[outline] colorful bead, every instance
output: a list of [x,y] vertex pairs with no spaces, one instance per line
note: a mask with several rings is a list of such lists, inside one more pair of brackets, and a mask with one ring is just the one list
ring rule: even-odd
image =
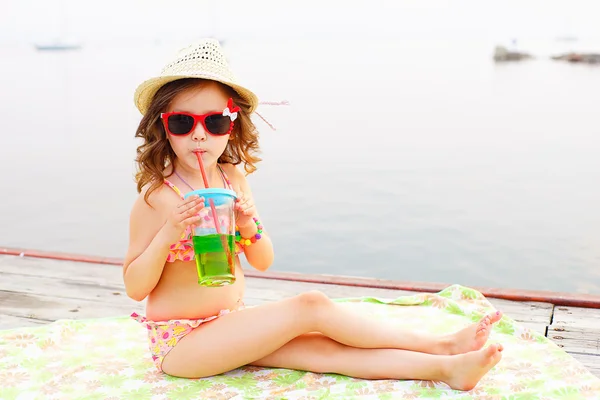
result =
[[253,216],[253,220],[257,227],[257,233],[253,236],[250,238],[242,238],[239,229],[240,228],[236,225],[235,230],[236,228],[236,242],[237,242],[242,246],[248,247],[249,246],[262,238],[263,227],[261,223],[254,217]]

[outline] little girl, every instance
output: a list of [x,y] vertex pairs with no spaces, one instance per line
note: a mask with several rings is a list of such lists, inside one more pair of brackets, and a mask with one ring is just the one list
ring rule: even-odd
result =
[[258,133],[250,117],[258,105],[258,99],[252,92],[236,82],[218,42],[209,38],[184,49],[163,70],[160,75],[142,83],[135,92],[135,102],[143,117],[135,135],[144,141],[137,149],[138,173],[136,177],[139,196],[131,210],[129,247],[124,261],[123,276],[128,296],[139,302],[147,298],[146,317],[131,315],[148,329],[150,352],[157,368],[172,376],[190,378],[205,377],[223,373],[245,365],[286,368],[325,373],[336,373],[364,379],[413,379],[443,381],[454,389],[469,390],[501,359],[502,346],[494,344],[484,348],[493,324],[501,318],[501,313],[490,314],[478,322],[450,335],[434,336],[403,330],[398,322],[374,320],[349,310],[318,291],[312,291],[271,303],[245,308],[243,302],[245,285],[243,271],[236,253],[235,284],[219,287],[204,287],[198,284],[191,240],[191,226],[199,222],[199,214],[207,205],[202,197],[182,197],[188,191],[205,188],[196,153],[201,154],[209,187],[233,189],[238,195],[235,208],[240,239],[237,247],[253,268],[265,272],[272,264],[274,255],[272,243],[261,220],[245,175],[237,166],[243,164],[246,173],[254,172],[257,161]]

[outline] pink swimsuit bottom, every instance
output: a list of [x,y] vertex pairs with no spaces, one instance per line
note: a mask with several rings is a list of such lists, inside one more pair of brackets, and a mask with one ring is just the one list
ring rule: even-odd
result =
[[243,304],[236,310],[223,309],[216,315],[201,319],[183,319],[163,321],[152,321],[135,313],[131,314],[132,318],[145,325],[148,331],[149,348],[152,355],[152,359],[158,370],[162,372],[162,363],[165,357],[177,344],[182,339],[202,324],[213,320],[221,316],[244,308]]

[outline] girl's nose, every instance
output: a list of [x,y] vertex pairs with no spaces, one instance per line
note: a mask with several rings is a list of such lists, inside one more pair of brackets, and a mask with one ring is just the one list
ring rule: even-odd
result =
[[206,141],[207,135],[201,123],[198,123],[192,133],[192,140],[197,141]]

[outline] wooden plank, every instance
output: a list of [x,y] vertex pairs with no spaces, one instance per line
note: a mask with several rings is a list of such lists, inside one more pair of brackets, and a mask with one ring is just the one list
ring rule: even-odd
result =
[[568,353],[578,361],[591,372],[591,373],[600,378],[600,356],[596,355],[583,354],[575,353]]
[[593,355],[600,355],[600,328],[588,328],[570,327],[551,325],[548,330],[548,338],[566,351],[571,352]]
[[0,330],[4,330],[25,327],[31,327],[43,325],[53,321],[48,321],[36,319],[20,317],[17,316],[3,315],[0,314]]
[[[284,272],[274,271],[260,272],[253,270],[246,270],[246,275],[250,277],[265,278],[298,281],[316,283],[324,283],[348,286],[373,287],[397,290],[405,290],[419,292],[438,292],[451,284],[446,283],[432,282],[398,281],[385,279],[325,274],[312,274],[293,272]],[[523,302],[543,302],[558,305],[593,308],[600,309],[600,296],[580,293],[545,291],[538,291],[518,289],[479,287],[472,287],[488,297]],[[121,266],[123,259],[61,252],[53,252],[30,249],[0,247],[0,255],[9,255],[34,258],[62,260],[101,264],[107,264]]]
[[[104,301],[121,304],[122,300],[129,301],[124,292],[121,269],[117,266],[70,261],[34,258],[11,256],[1,256],[0,261],[0,270],[5,272],[3,280],[10,278],[7,289],[15,291]],[[315,283],[267,279],[263,278],[247,278],[246,297],[246,304],[259,304],[265,301],[274,301],[310,290],[319,290],[334,298],[371,296],[390,299],[415,293],[406,291]],[[551,319],[553,306],[547,303],[531,302],[519,302],[490,298],[489,300],[495,307],[518,322],[544,334]],[[36,279],[26,279],[25,275]],[[23,280],[16,275],[23,275]]]
[[[46,296],[54,298],[80,299],[90,301],[99,301],[105,304],[112,304],[124,306],[131,306],[137,303],[127,297],[123,287],[107,287],[74,281],[37,277],[26,277],[13,274],[3,274],[4,278],[9,277],[8,281],[3,281],[3,287],[15,292]],[[395,298],[401,295],[411,294],[407,292],[399,293],[385,289],[365,288],[364,293],[348,293],[348,287],[341,287],[333,285],[301,283],[290,282],[286,285],[281,285],[277,290],[269,288],[270,280],[251,279],[246,291],[245,303],[249,305],[257,305],[266,302],[275,301],[310,290],[320,290],[332,297],[349,297],[361,295],[389,298]],[[521,324],[545,335],[546,325],[533,321],[520,321]],[[59,318],[70,318],[71,314],[65,314]],[[351,291],[356,289],[350,286]]]
[[0,276],[3,272],[38,277],[70,279],[87,282],[92,282],[105,285],[110,285],[123,284],[122,269],[115,265],[99,264],[70,261],[12,256],[0,256]]
[[493,306],[498,310],[502,311],[505,315],[519,322],[529,322],[549,325],[551,321],[552,315],[553,305],[547,303],[525,302],[519,302],[497,299],[488,299]]
[[[254,277],[318,283],[325,283],[350,286],[372,287],[420,292],[437,292],[448,287],[449,283],[403,281],[364,277],[323,274],[311,274],[294,272],[269,271],[262,273],[250,269],[246,275]],[[600,309],[600,295],[595,295],[580,293],[545,291],[471,286],[471,288],[477,290],[487,297],[519,302],[535,302],[578,307],[583,307]]]
[[[35,276],[58,278],[81,281],[91,281],[103,285],[122,285],[122,273],[120,268],[116,266],[68,261],[10,256],[0,256],[0,271],[11,273]],[[315,283],[267,279],[263,278],[246,278],[248,282],[248,288],[280,290],[283,296],[292,296],[307,290],[320,290],[333,297],[349,297],[372,296],[394,299],[399,296],[416,293],[408,291]],[[508,314],[516,316],[543,315],[543,318],[549,318],[551,305],[546,303],[536,303],[532,302],[522,303],[498,299],[489,299],[491,303]],[[268,300],[275,300],[272,294],[264,298]],[[528,306],[519,306],[524,304]]]
[[507,300],[491,298],[487,299],[497,309],[514,319],[517,317],[527,317],[540,322],[544,322],[550,324],[554,307],[553,304],[538,302],[519,302]]
[[532,302],[518,302],[507,300],[490,298],[489,301],[497,309],[501,311],[507,316],[515,320],[518,324],[544,335],[546,336],[547,328],[551,321],[554,306],[548,303]]
[[[3,277],[2,281],[8,280],[8,284],[3,282],[1,287],[11,291],[17,283],[21,287],[33,287],[37,290],[41,286],[50,284],[57,289],[56,285],[61,285],[60,289],[72,290],[76,282],[92,283],[97,286],[117,292],[123,288],[122,273],[120,268],[110,265],[92,264],[68,261],[25,258],[13,256],[1,256],[0,261],[0,273]],[[320,290],[332,297],[349,297],[372,296],[388,298],[394,298],[415,292],[370,288],[301,282],[275,280],[256,278],[247,278],[247,288],[259,290],[272,290],[257,299],[274,300],[295,295],[308,290]],[[36,286],[31,279],[19,279],[18,275],[33,277],[39,280],[40,284]],[[58,278],[63,279],[62,283],[52,282],[48,278],[54,279]],[[94,286],[89,284],[85,287]]]
[[93,301],[100,301],[108,303],[123,304],[134,301],[127,296],[123,283],[119,284],[106,284],[96,283],[89,280],[80,281],[80,280],[64,278],[49,278],[41,276],[32,276],[9,273],[0,273],[1,284],[0,289],[7,291],[36,294],[62,298],[68,298],[85,299]]
[[561,307],[556,307],[552,324],[557,326],[572,327],[587,327],[600,329],[600,309],[595,309],[576,307],[571,307],[559,306]]
[[600,377],[600,310],[585,308],[560,306],[555,308],[552,324],[548,330],[548,336],[551,340],[578,360],[595,375]]
[[[121,269],[116,266],[68,261],[10,256],[1,256],[0,261],[0,270],[4,272],[2,288],[9,290],[35,294],[105,301],[110,303],[125,304],[129,301],[124,291]],[[266,301],[274,301],[310,290],[319,290],[334,298],[370,296],[391,299],[416,293],[407,291],[316,283],[254,278],[247,278],[246,293],[245,300],[247,304],[259,304]],[[551,314],[551,305],[544,303],[522,303],[498,299],[489,299],[493,305],[515,320],[543,333]]]
[[[25,275],[30,277],[55,278],[61,278],[70,283],[75,281],[82,282],[93,282],[99,286],[114,287],[123,285],[121,268],[111,265],[106,265],[47,259],[40,259],[12,256],[0,256],[0,273]],[[274,300],[295,295],[308,290],[320,290],[332,297],[350,297],[373,296],[393,299],[402,295],[415,293],[405,291],[324,284],[265,279],[261,278],[246,278],[248,288],[276,290],[280,292],[279,297],[275,297],[274,292],[261,298],[265,300]],[[13,275],[11,279],[17,279]]]
[[143,312],[144,307],[144,303],[133,302],[126,304],[108,304],[103,302],[68,298],[11,292],[0,290],[0,314],[16,317],[35,319],[49,321],[54,321],[58,319],[76,319],[99,318],[130,315],[132,311]]
[[333,298],[363,297],[367,296],[388,299],[394,299],[401,296],[416,294],[414,292],[386,289],[358,287],[304,282],[300,282],[277,280],[258,278],[246,278],[246,296],[258,299],[269,301],[279,300],[283,298],[291,297],[310,290],[319,290]]
[[536,323],[530,322],[523,322],[517,321],[518,324],[533,331],[543,335],[546,336],[547,332],[547,325],[543,324]]

